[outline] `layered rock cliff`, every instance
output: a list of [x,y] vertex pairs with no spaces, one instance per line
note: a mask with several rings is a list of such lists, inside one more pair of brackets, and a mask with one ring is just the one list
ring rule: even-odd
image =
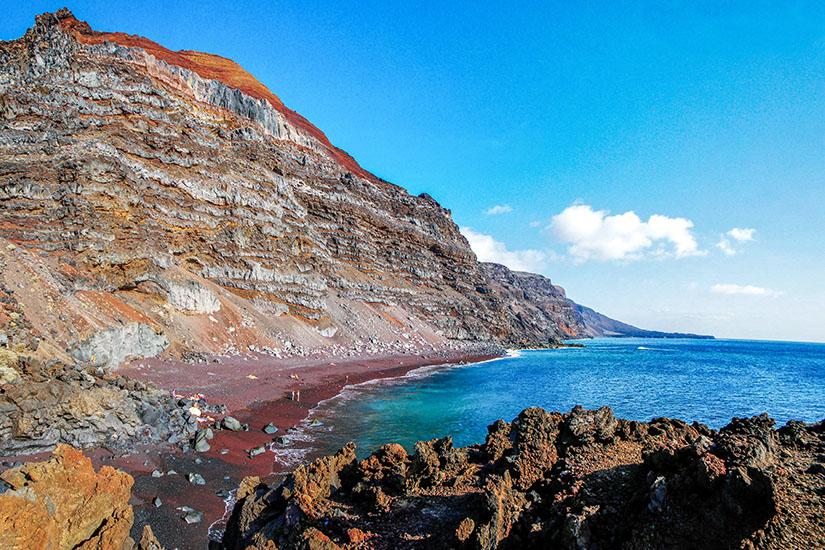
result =
[[241,67],[218,56],[189,51],[173,52],[142,37],[94,31],[66,10],[36,17],[36,24],[20,39],[0,44],[0,320],[1,342],[20,354],[112,368],[134,357],[255,351],[303,353],[310,349],[404,350],[430,348],[452,340],[480,340],[508,345],[539,346],[587,334],[581,316],[548,280],[479,264],[448,211],[426,194],[417,197],[370,174]]
[[515,272],[500,264],[488,263],[481,263],[480,268],[492,292],[500,296],[504,310],[519,334],[525,335],[524,342],[516,342],[527,348],[535,341],[528,336],[534,334],[548,334],[559,340],[581,338],[587,333],[587,329],[574,303],[567,298],[563,288],[555,285],[547,278],[540,275],[523,272]]
[[494,297],[478,290],[486,285],[475,257],[446,210],[428,196],[415,197],[372,176],[331,145],[319,130],[288,109],[254,78],[229,60],[193,52],[171,52],[145,39],[92,31],[65,10],[40,16],[23,38],[0,45],[0,240],[3,291],[21,305],[21,321],[11,323],[12,340],[108,367],[128,357],[192,351],[217,352],[364,344],[404,347],[436,344],[447,338],[509,341],[516,334]]

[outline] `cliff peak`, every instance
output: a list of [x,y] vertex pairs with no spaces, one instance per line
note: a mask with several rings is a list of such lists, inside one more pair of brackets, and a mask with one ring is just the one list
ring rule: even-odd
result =
[[77,19],[71,10],[65,7],[54,13],[46,13],[36,16],[37,25],[52,26],[56,25],[73,36],[78,42],[88,45],[96,45],[108,42],[131,48],[140,48],[150,55],[171,65],[195,72],[203,79],[218,81],[253,98],[265,101],[284,116],[295,128],[317,141],[328,156],[348,170],[373,182],[377,182],[378,178],[363,168],[346,152],[334,146],[323,132],[298,113],[286,107],[277,95],[234,61],[217,55],[190,50],[173,51],[147,38],[134,34],[93,30],[87,22]]

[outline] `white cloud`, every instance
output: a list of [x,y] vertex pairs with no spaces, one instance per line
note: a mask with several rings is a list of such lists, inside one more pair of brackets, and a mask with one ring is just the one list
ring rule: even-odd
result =
[[779,296],[784,294],[784,292],[751,285],[725,284],[716,284],[711,287],[711,292],[723,294],[736,295],[772,296]]
[[484,214],[489,215],[495,215],[499,214],[510,213],[513,209],[509,205],[505,204],[506,205],[496,205],[484,211]]
[[675,218],[654,214],[645,223],[632,210],[618,215],[608,215],[608,211],[594,211],[590,205],[574,204],[559,214],[554,216],[548,228],[558,240],[568,244],[568,252],[576,261],[597,260],[639,260],[647,255],[660,256],[672,256],[679,258],[707,254],[698,249],[697,241],[690,230],[693,226],[692,221],[682,218]]
[[492,262],[502,264],[515,271],[524,271],[537,272],[545,267],[548,254],[542,251],[532,249],[511,251],[507,249],[505,244],[496,240],[491,236],[474,231],[469,227],[463,227],[459,229],[466,238],[479,261],[486,262]]
[[740,243],[743,243],[749,241],[754,241],[754,234],[756,230],[752,228],[733,228],[723,235],[721,235],[720,241],[715,246],[719,248],[727,255],[734,255],[740,251],[732,246],[730,238]]
[[734,228],[727,232],[727,235],[739,242],[754,241],[754,234],[756,230],[752,228]]

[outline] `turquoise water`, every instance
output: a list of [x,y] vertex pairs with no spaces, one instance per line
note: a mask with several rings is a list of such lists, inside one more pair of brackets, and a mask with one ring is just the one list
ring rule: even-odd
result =
[[780,426],[792,418],[812,422],[825,419],[825,344],[722,340],[597,339],[584,342],[587,348],[517,352],[517,356],[474,365],[448,368],[393,381],[351,387],[340,397],[320,406],[312,415],[324,423],[321,427],[307,429],[317,450],[332,452],[348,441],[355,441],[362,456],[387,442],[399,442],[411,451],[414,442],[452,434],[455,444],[461,446],[484,441],[487,425],[500,418],[510,421],[524,408],[535,405],[551,410],[568,411],[578,403],[589,409],[609,405],[618,417],[646,421],[661,415],[691,421],[697,420],[716,429],[728,423],[733,416],[748,416],[768,412]]

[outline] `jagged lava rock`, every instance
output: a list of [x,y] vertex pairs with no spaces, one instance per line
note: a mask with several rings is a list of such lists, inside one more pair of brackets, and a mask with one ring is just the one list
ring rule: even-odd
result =
[[720,431],[661,417],[646,423],[616,419],[610,409],[586,410],[578,406],[567,414],[549,413],[539,408],[526,409],[511,423],[499,421],[490,426],[486,443],[455,449],[449,437],[417,444],[411,456],[398,445],[388,444],[358,463],[351,444],[337,454],[300,468],[279,485],[269,487],[256,478],[243,483],[223,541],[226,550],[257,548],[359,548],[366,542],[370,548],[462,548],[493,549],[554,548],[573,550],[604,548],[642,549],[825,548],[821,474],[808,464],[825,458],[825,424],[791,423],[777,432],[766,415],[733,421]]

